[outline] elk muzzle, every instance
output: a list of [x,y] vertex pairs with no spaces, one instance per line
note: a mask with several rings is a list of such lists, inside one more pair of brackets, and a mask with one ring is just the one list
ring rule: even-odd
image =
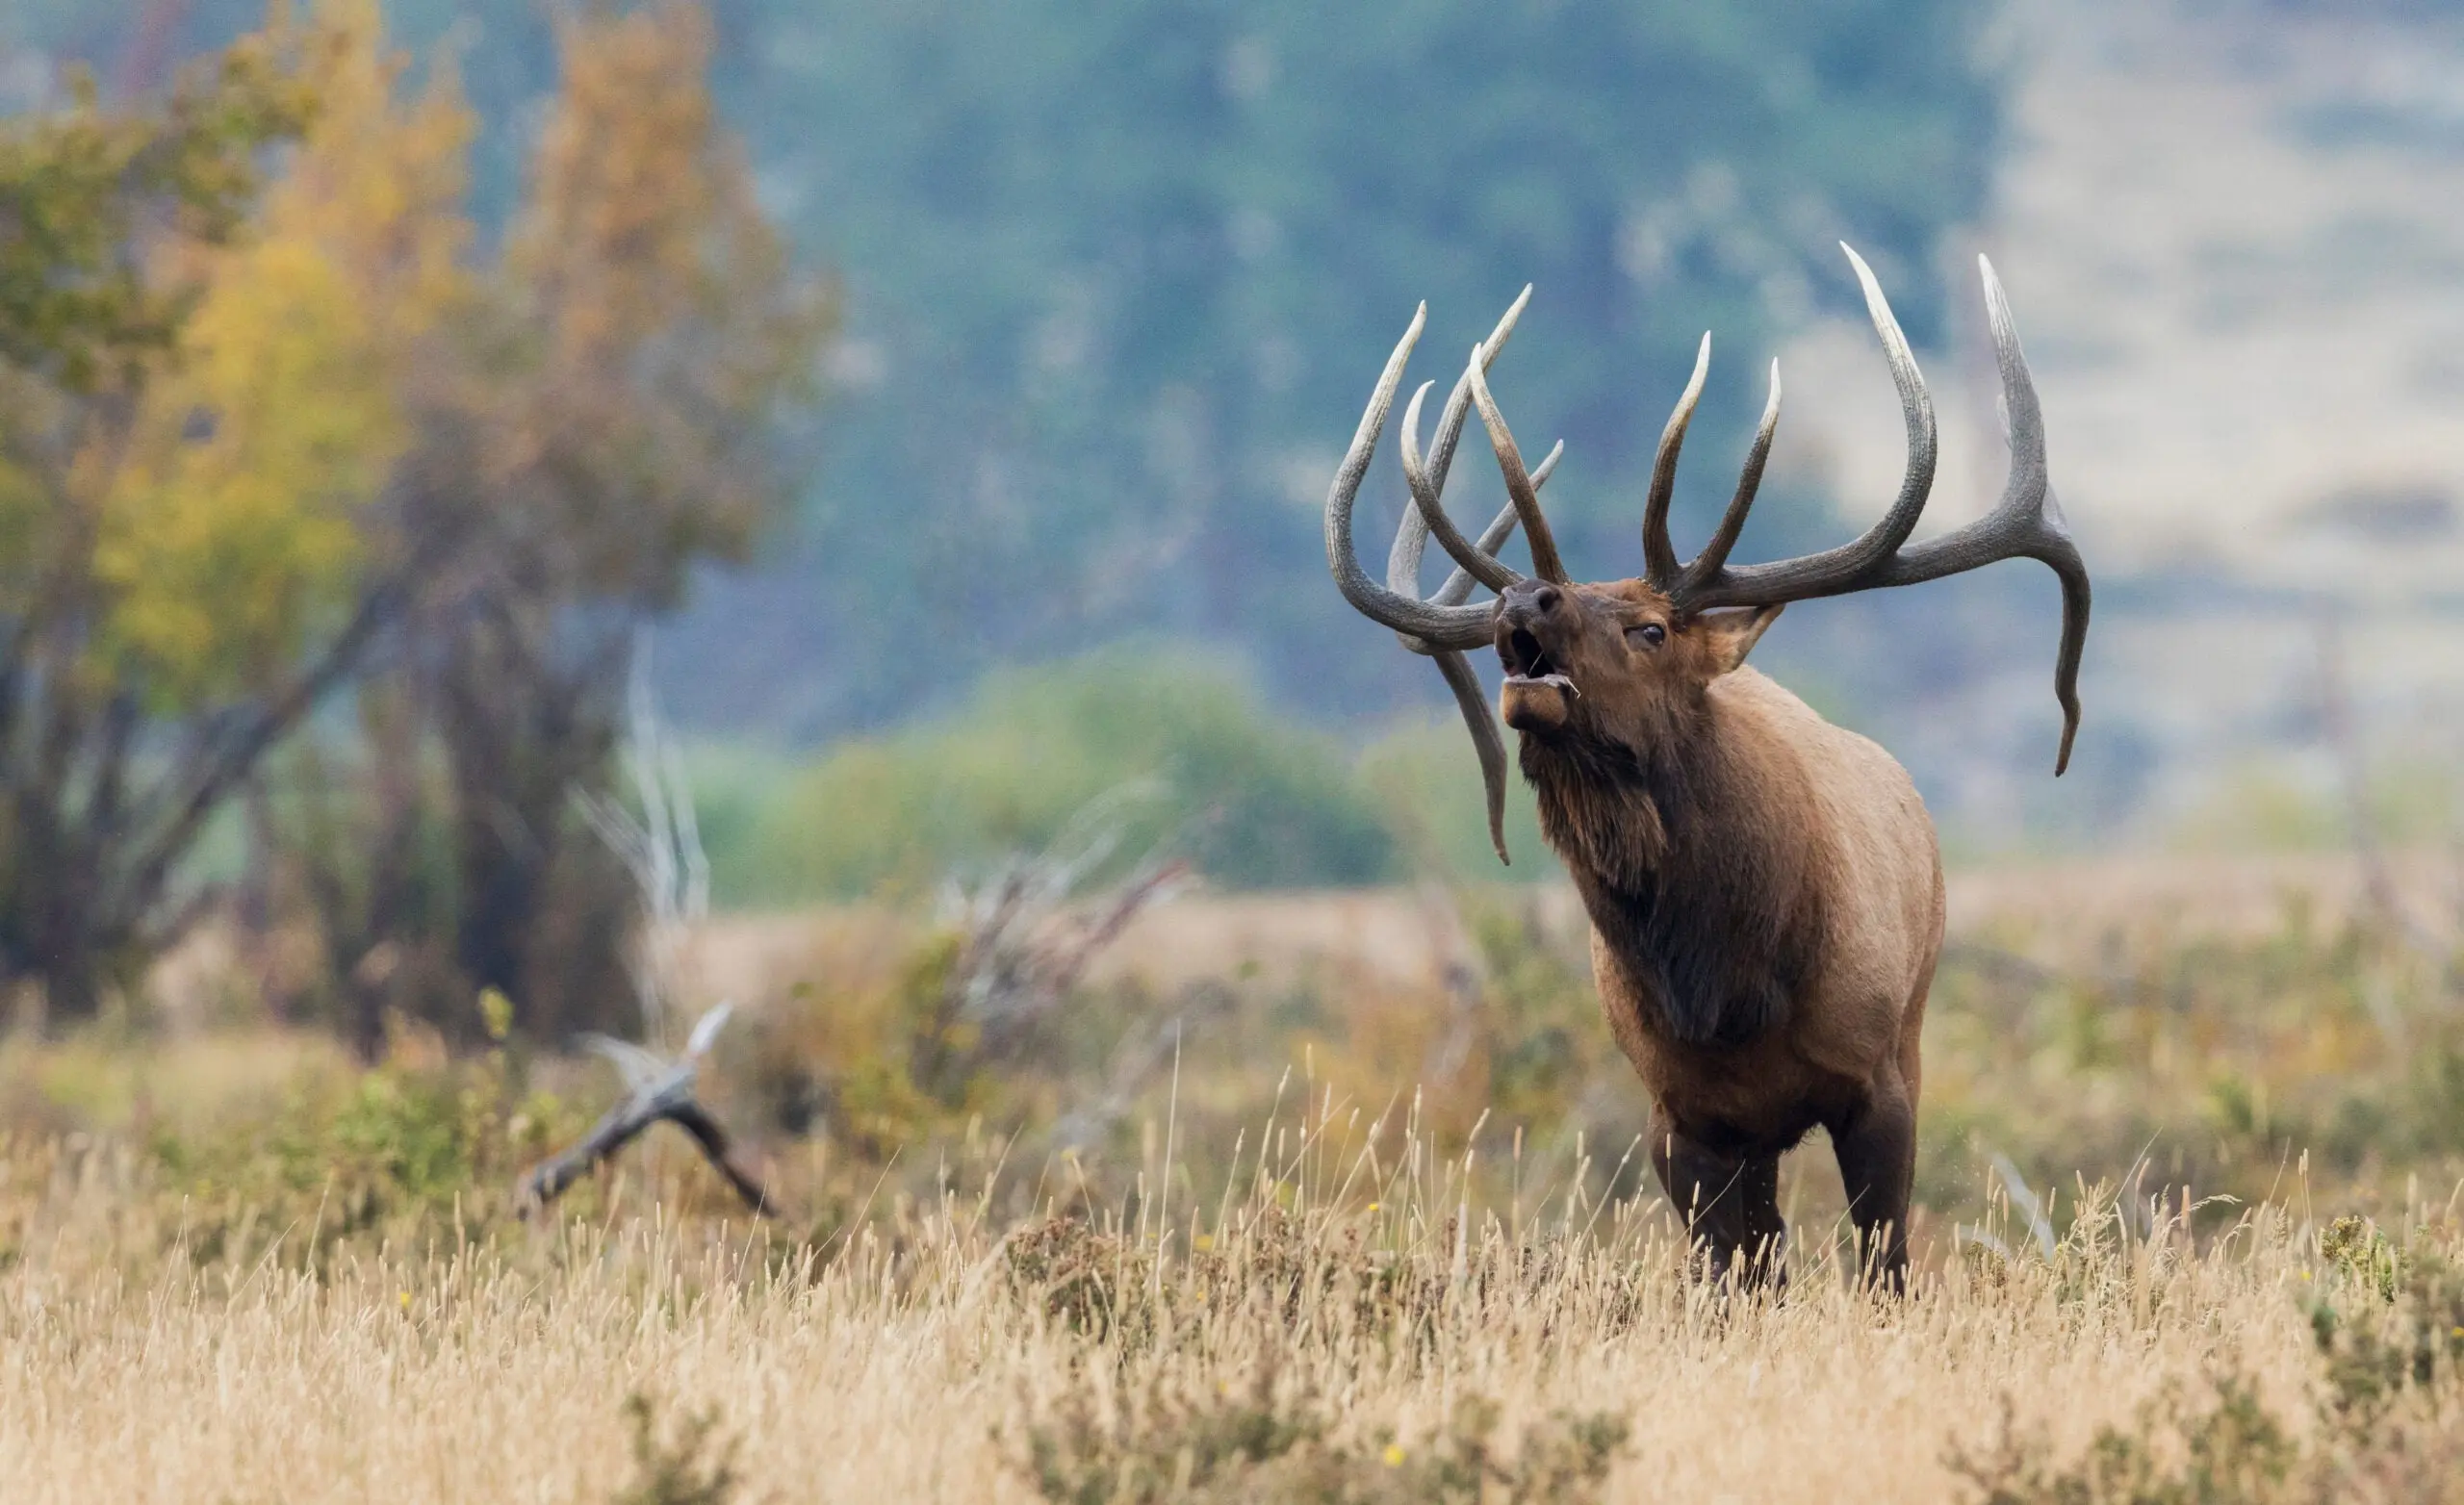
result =
[[1579,692],[1562,669],[1563,649],[1577,624],[1580,608],[1564,588],[1545,581],[1522,580],[1508,587],[1500,597],[1493,638],[1505,675],[1501,696],[1501,715],[1509,727],[1522,732],[1546,733],[1560,729],[1572,716],[1574,700]]

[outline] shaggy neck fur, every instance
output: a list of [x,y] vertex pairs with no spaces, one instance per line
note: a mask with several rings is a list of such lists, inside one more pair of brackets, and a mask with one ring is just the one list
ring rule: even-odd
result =
[[1543,834],[1571,869],[1598,934],[1639,988],[1647,1028],[1688,1045],[1740,1046],[1782,1025],[1811,970],[1823,916],[1810,873],[1811,839],[1802,825],[1806,809],[1781,770],[1724,736],[1717,706],[1707,694],[1651,727],[1638,745],[1577,723],[1553,735],[1524,734],[1520,765],[1536,792]]

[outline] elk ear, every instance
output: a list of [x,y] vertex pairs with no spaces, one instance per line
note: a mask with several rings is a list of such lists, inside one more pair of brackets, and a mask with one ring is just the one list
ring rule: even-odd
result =
[[1741,666],[1766,628],[1776,620],[1784,609],[1784,603],[1738,610],[1707,613],[1695,620],[1695,630],[1703,633],[1710,658],[1712,678],[1725,675]]

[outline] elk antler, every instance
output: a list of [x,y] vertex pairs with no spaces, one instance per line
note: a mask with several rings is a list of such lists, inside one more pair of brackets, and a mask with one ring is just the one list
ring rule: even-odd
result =
[[[1443,510],[1439,500],[1472,401],[1469,372],[1457,382],[1446,405],[1424,467],[1419,449],[1421,405],[1433,383],[1424,383],[1408,404],[1400,436],[1402,468],[1413,497],[1390,555],[1389,587],[1417,595],[1419,543],[1431,531],[1458,564],[1458,574],[1499,592],[1523,577],[1493,556],[1505,534],[1501,533],[1495,543],[1469,544]],[[1476,351],[1476,364],[1485,369],[1503,348],[1531,294],[1527,284]],[[1407,584],[1398,584],[1395,578],[1409,539],[1414,568]],[[1499,517],[1507,533],[1518,515],[1510,504]]]
[[1479,350],[1476,347],[1465,374],[1491,441],[1509,497],[1525,530],[1535,572],[1543,580],[1559,584],[1571,583],[1537,498],[1537,486],[1526,469],[1519,449],[1485,381]]
[[2066,718],[2055,774],[2066,772],[2080,715],[2076,684],[2091,605],[2091,581],[2048,483],[2040,409],[2004,291],[1986,257],[1978,260],[1998,363],[2011,468],[2002,497],[1989,515],[1939,538],[1904,548],[1929,497],[1936,458],[1935,422],[1928,392],[1886,299],[1864,261],[1843,244],[1856,270],[1900,393],[1908,432],[1908,458],[1900,494],[1886,516],[1857,541],[1815,554],[1732,569],[1725,562],[1752,506],[1777,419],[1781,389],[1774,364],[1770,398],[1733,499],[1712,538],[1695,560],[1680,569],[1667,543],[1665,488],[1702,376],[1702,362],[1664,436],[1645,521],[1646,578],[1686,615],[1725,606],[1762,606],[1927,581],[2017,556],[2039,559],[2053,569],[2062,581],[2064,617],[2055,690]]
[[[1437,649],[1408,635],[1397,634],[1405,648],[1433,658],[1458,703],[1482,767],[1490,836],[1501,860],[1511,865],[1502,830],[1506,768],[1504,748],[1483,689],[1462,650]],[[1425,539],[1440,526],[1452,532],[1451,523],[1433,499],[1424,513],[1417,501],[1406,512],[1390,555],[1389,589],[1415,593]],[[1512,532],[1521,515],[1510,502],[1482,533],[1476,547],[1481,555],[1491,555]],[[1458,567],[1427,600],[1440,605],[1455,605],[1467,597],[1476,582],[1468,568]],[[1530,477],[1535,493],[1544,486],[1565,448],[1561,441]],[[1412,414],[1408,413],[1404,439],[1408,446]]]
[[[1477,584],[1500,590],[1524,578],[1494,555],[1525,515],[1510,501],[1476,541],[1465,538],[1445,511],[1440,498],[1474,397],[1476,375],[1502,350],[1530,296],[1527,285],[1479,346],[1446,404],[1425,460],[1419,446],[1421,409],[1432,383],[1422,384],[1408,403],[1399,438],[1402,467],[1412,496],[1389,553],[1386,588],[1379,590],[1357,566],[1349,534],[1353,503],[1405,364],[1425,322],[1424,303],[1388,363],[1330,491],[1325,520],[1330,566],[1348,600],[1372,619],[1396,629],[1405,649],[1434,658],[1461,710],[1482,765],[1491,840],[1502,860],[1509,860],[1502,830],[1506,765],[1502,742],[1482,689],[1462,650],[1490,643],[1493,606],[1462,604]],[[1418,579],[1426,542],[1433,534],[1459,566],[1434,593],[1421,598]],[[1527,479],[1533,503],[1564,451],[1560,442]]]
[[[1329,566],[1345,598],[1364,615],[1417,641],[1415,650],[1466,650],[1489,644],[1493,607],[1460,604],[1470,586],[1450,580],[1437,595],[1423,599],[1406,586],[1379,587],[1358,565],[1351,534],[1357,495],[1410,355],[1424,326],[1427,307],[1423,303],[1389,359],[1330,487],[1323,520]],[[1389,557],[1391,581],[1409,546],[1416,563],[1419,543],[1412,530],[1423,527],[1439,538],[1471,580],[1498,589],[1523,578],[1490,552],[1504,535],[1476,544],[1461,536],[1438,501],[1463,421],[1461,410],[1466,392],[1481,393],[1478,372],[1502,348],[1529,293],[1527,287],[1487,340],[1475,347],[1473,361],[1441,421],[1437,441],[1424,467],[1417,446],[1416,421],[1424,387],[1408,406],[1403,439],[1404,466],[1414,502]],[[1514,508],[1527,530],[1537,518],[1536,484],[1525,477],[1531,503]],[[1545,541],[1537,547],[1553,567],[1554,547]],[[1547,539],[1545,521],[1538,521],[1543,541]]]
[[1668,534],[1667,523],[1680,449],[1707,378],[1711,345],[1711,335],[1707,331],[1699,345],[1697,359],[1690,377],[1667,423],[1657,447],[1645,508],[1642,538],[1648,577],[1656,580],[1675,575],[1678,566]]

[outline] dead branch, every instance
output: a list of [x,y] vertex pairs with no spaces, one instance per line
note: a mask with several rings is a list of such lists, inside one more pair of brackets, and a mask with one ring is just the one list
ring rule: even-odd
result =
[[516,1203],[526,1216],[541,1211],[602,1162],[617,1154],[654,1123],[669,1121],[690,1135],[707,1160],[757,1215],[772,1216],[779,1209],[760,1181],[734,1156],[731,1136],[694,1092],[699,1065],[732,1008],[724,1002],[697,1022],[684,1056],[671,1062],[641,1047],[599,1035],[587,1042],[616,1064],[627,1080],[629,1094],[572,1147],[541,1162],[520,1179]]
[[1189,876],[1189,863],[1152,855],[1116,887],[1090,902],[1077,903],[1085,881],[1116,852],[1125,830],[1118,813],[1122,804],[1150,793],[1145,785],[1129,785],[1101,796],[1078,812],[1040,855],[1013,860],[973,890],[954,878],[943,889],[942,911],[961,937],[933,1030],[936,1038],[961,1019],[983,1027],[988,1043],[1014,1038],[1046,1014],[1075,988],[1090,966],[1144,910],[1168,900]]

